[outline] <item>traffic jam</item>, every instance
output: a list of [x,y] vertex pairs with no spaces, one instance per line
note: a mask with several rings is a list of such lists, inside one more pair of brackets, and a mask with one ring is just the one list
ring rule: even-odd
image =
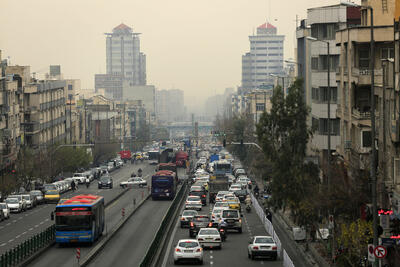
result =
[[[190,187],[181,212],[179,218],[176,236],[182,237],[186,234],[187,238],[177,240],[173,246],[173,260],[174,264],[192,263],[203,264],[205,260],[205,251],[224,250],[224,244],[229,241],[229,236],[241,235],[246,228],[244,214],[252,213],[252,205],[249,193],[252,187],[252,182],[246,174],[240,163],[236,162],[228,152],[223,151],[219,152],[199,151],[198,159],[189,178]],[[268,259],[274,261],[278,258],[277,246],[271,236],[265,235],[248,237],[247,254],[249,259]],[[211,264],[213,264],[212,257],[211,255]]]

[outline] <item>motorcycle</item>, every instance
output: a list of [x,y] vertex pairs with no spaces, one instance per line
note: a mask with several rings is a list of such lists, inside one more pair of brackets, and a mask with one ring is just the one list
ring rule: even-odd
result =
[[225,241],[227,236],[226,235],[226,230],[224,228],[220,228],[219,231],[221,238],[222,241]]
[[246,208],[247,213],[250,213],[251,211],[251,207],[249,203],[248,205],[247,203]]

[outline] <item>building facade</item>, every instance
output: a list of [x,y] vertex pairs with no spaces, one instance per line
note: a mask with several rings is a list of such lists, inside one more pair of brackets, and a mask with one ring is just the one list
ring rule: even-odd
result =
[[247,91],[258,88],[261,86],[268,86],[273,87],[274,79],[270,74],[283,75],[283,60],[284,54],[283,50],[284,40],[285,36],[277,34],[277,28],[269,23],[264,23],[257,28],[257,34],[249,36],[250,46],[250,52],[249,52],[242,56],[242,78],[241,91]]
[[167,124],[171,122],[184,121],[186,116],[185,110],[184,99],[184,91],[179,89],[173,89],[169,90],[156,90],[156,111],[157,121],[162,124]]

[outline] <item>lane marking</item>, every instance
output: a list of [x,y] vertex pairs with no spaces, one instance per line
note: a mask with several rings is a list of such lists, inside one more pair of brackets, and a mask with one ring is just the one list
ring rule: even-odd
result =
[[210,261],[210,265],[213,265],[215,263],[212,261]]
[[12,223],[7,223],[6,226],[8,226]]
[[10,243],[14,241],[16,239],[10,239],[8,242]]
[[27,233],[27,231],[26,231],[21,234],[22,235],[23,235]]
[[16,238],[16,239],[21,237],[21,235],[17,235]]
[[42,224],[45,222],[43,221],[41,222],[39,223]]
[[44,221],[49,221],[49,218],[48,218]]
[[4,243],[0,245],[0,247],[5,246],[7,244],[5,243]]
[[213,257],[214,256],[210,255],[210,259],[213,259]]
[[39,227],[39,225],[35,225],[35,228]]
[[29,231],[32,231],[33,229],[34,228],[29,228]]
[[16,220],[11,221],[14,223],[18,221]]

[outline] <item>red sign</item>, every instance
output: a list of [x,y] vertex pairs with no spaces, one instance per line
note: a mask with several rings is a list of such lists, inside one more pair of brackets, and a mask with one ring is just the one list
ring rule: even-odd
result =
[[378,209],[378,214],[381,215],[392,215],[393,213],[393,211],[392,210],[388,210],[380,209],[379,211]]
[[374,253],[375,257],[379,258],[383,258],[387,255],[387,251],[385,247],[383,246],[378,246],[374,249]]
[[56,216],[76,216],[80,215],[84,216],[88,215],[92,215],[92,212],[90,211],[84,212],[80,211],[78,212],[56,212]]
[[76,257],[79,261],[80,257],[80,248],[76,248]]

